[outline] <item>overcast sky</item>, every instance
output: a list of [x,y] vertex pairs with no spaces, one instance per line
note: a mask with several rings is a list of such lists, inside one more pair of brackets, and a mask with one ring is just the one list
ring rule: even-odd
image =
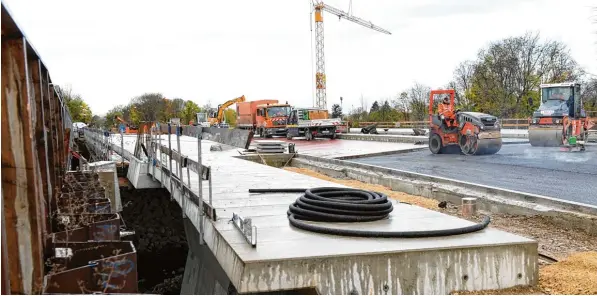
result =
[[[94,113],[103,114],[117,104],[126,104],[131,98],[147,92],[160,92],[168,98],[178,97],[204,105],[209,101],[214,105],[244,94],[248,100],[274,99],[305,107],[313,105],[313,66],[309,15],[311,10],[310,0],[277,0],[157,1],[3,0],[49,69],[55,84],[69,85],[88,102]],[[529,30],[540,30],[542,37],[562,41],[568,45],[574,58],[591,73],[597,74],[597,27],[591,18],[596,1],[582,0],[565,1],[561,0],[353,0],[353,14],[391,31],[392,35],[382,34],[326,13],[324,17],[328,107],[344,98],[343,106],[346,113],[359,104],[361,93],[370,105],[374,100],[392,97],[417,81],[433,87],[442,87],[451,79],[454,68],[462,61],[475,58],[477,51],[493,40],[523,34]],[[327,4],[348,11],[349,0],[327,0]]]

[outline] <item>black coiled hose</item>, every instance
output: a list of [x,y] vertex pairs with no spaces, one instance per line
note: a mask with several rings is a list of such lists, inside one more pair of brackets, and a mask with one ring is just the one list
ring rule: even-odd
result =
[[485,217],[481,223],[465,227],[448,229],[417,231],[377,231],[331,228],[307,223],[300,221],[329,222],[365,222],[386,219],[393,209],[392,203],[385,194],[371,191],[350,188],[322,187],[309,189],[288,188],[274,189],[249,189],[249,193],[303,193],[289,208],[287,212],[290,224],[301,229],[319,233],[346,236],[395,238],[415,238],[445,236],[463,234],[478,231],[487,227],[490,222],[490,217]]

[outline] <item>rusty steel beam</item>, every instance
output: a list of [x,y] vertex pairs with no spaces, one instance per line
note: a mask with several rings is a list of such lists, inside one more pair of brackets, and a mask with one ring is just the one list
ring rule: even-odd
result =
[[[27,51],[27,78],[29,81],[29,87],[28,87],[30,102],[30,108],[32,124],[32,138],[34,146],[33,149],[34,158],[36,159],[35,166],[35,178],[37,181],[38,191],[38,210],[42,217],[48,217],[48,213],[46,204],[47,188],[47,176],[45,170],[46,159],[45,154],[43,138],[43,124],[40,85],[41,85],[40,76],[39,61],[32,49]],[[46,237],[48,233],[49,223],[49,219],[44,219],[44,223],[41,224],[42,237]]]
[[53,202],[58,197],[58,193],[62,186],[62,178],[60,172],[60,161],[58,129],[59,128],[57,115],[58,103],[57,96],[53,85],[50,85],[49,89],[50,101],[50,129],[52,137],[52,155],[53,163],[52,172],[55,177]]
[[35,138],[33,134],[34,122],[32,112],[31,83],[28,73],[27,42],[24,36],[19,38],[6,38],[2,36],[2,79],[1,128],[2,187],[3,209],[6,231],[8,265],[11,294],[38,294],[42,289],[43,265],[43,249],[42,228],[45,221],[40,212],[40,187],[36,179],[39,165],[37,159]]
[[[1,291],[2,295],[10,294],[11,290],[10,279],[10,272],[8,261],[9,263],[8,255],[8,251],[7,247],[8,243],[6,235],[7,231],[6,222],[5,218],[4,211],[1,211],[1,245],[2,251],[1,272],[2,270],[1,277]],[[4,201],[4,198],[0,186],[0,194]]]
[[[45,169],[45,174],[46,174],[44,191],[46,204],[48,209],[48,213],[52,212],[51,202],[53,194],[53,184],[55,183],[54,176],[51,172],[52,163],[51,158],[51,143],[49,143],[50,137],[48,137],[49,127],[49,74],[39,59],[38,62],[40,85],[39,84],[40,97],[41,121],[42,125],[43,151],[44,159],[42,167]],[[51,230],[51,223],[52,219],[48,219],[50,228]]]

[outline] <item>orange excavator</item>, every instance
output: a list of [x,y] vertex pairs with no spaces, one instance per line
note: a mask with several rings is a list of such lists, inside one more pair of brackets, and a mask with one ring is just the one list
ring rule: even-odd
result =
[[[502,143],[500,123],[497,117],[487,114],[476,112],[462,112],[459,110],[454,111],[454,103],[455,91],[451,89],[449,90],[434,90],[430,92],[429,113],[429,149],[434,154],[439,154],[447,152],[453,147],[458,147],[461,153],[467,155],[472,155],[495,154],[501,149]],[[447,95],[438,106],[438,113],[433,112],[434,105],[433,101],[436,96]]]
[[117,115],[115,115],[114,119],[120,122],[120,125],[118,131],[124,129],[124,134],[137,134],[138,130],[138,127],[133,125],[131,125]]
[[234,104],[245,102],[246,98],[243,94],[242,96],[229,100],[222,104],[218,105],[218,108],[214,110],[210,110],[208,120],[211,126],[213,126],[228,127],[225,121],[225,110],[229,107]]

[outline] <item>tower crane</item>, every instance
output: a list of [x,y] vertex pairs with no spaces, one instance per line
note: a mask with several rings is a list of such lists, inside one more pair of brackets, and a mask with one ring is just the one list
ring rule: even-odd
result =
[[336,15],[340,19],[345,19],[371,29],[386,34],[392,34],[388,31],[375,25],[370,22],[354,16],[348,13],[324,3],[320,0],[314,0],[312,3],[314,11],[315,33],[316,69],[316,75],[315,79],[316,85],[316,105],[318,108],[327,109],[326,88],[325,62],[324,53],[324,42],[323,11]]

